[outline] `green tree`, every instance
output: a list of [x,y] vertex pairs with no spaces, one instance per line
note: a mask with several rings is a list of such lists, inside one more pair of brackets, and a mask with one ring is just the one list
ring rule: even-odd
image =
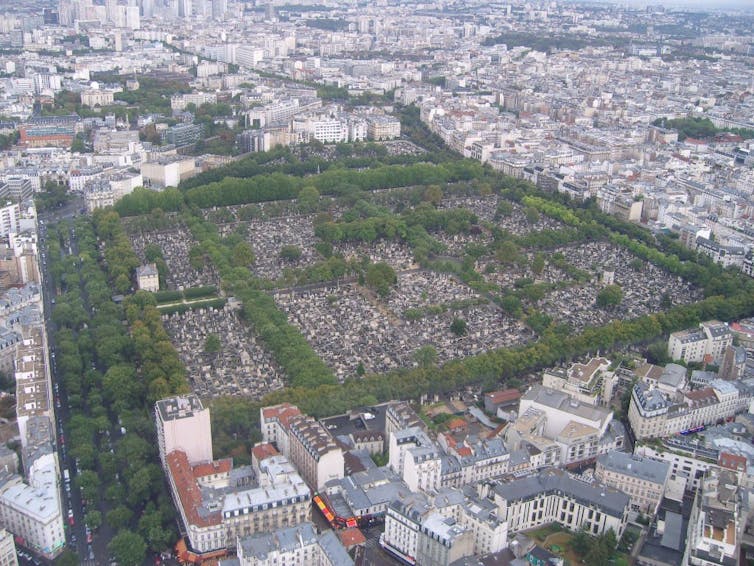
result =
[[621,303],[623,296],[621,287],[617,285],[608,285],[601,289],[597,295],[596,302],[597,306],[604,308],[611,308],[615,307]]
[[582,528],[574,534],[569,543],[574,552],[584,557],[594,542],[592,538],[585,529]]
[[514,210],[513,206],[509,201],[502,200],[498,203],[495,216],[497,219],[511,216]]
[[106,517],[107,522],[115,531],[127,527],[133,517],[133,513],[129,508],[122,504],[121,504],[107,512]]
[[506,240],[497,247],[495,254],[497,261],[503,264],[511,264],[517,262],[520,257],[518,246],[513,242],[509,240]]
[[435,206],[438,206],[442,200],[443,196],[443,192],[442,188],[438,185],[427,185],[422,194],[422,200],[431,204]]
[[281,259],[289,261],[296,261],[300,259],[302,255],[302,250],[298,246],[292,245],[285,245],[281,247],[279,255]]
[[539,221],[540,217],[539,213],[535,207],[527,206],[524,211],[527,222],[532,225]]
[[423,345],[414,352],[413,357],[419,366],[419,367],[426,368],[434,366],[436,364],[438,356],[437,351],[433,345]]
[[543,272],[545,265],[545,259],[544,254],[540,253],[535,254],[535,255],[531,265],[531,270],[535,275],[539,275]]
[[384,297],[388,295],[391,287],[397,283],[397,276],[393,268],[385,262],[378,262],[367,266],[365,277],[365,282],[367,286],[375,290],[379,295]]
[[221,347],[221,342],[219,336],[213,333],[208,335],[205,341],[204,348],[205,353],[210,354],[214,354],[220,351]]
[[79,566],[80,562],[78,555],[74,552],[70,550],[65,549],[62,554],[57,557],[54,562],[54,566]]
[[234,246],[232,252],[232,265],[236,267],[247,267],[253,264],[255,260],[255,255],[251,246],[247,241],[241,241]]
[[127,529],[123,529],[118,532],[109,543],[108,549],[113,556],[116,562],[121,566],[140,566],[146,558],[146,544],[142,536]]
[[467,332],[467,324],[465,320],[456,316],[450,324],[450,331],[457,336],[464,336]]
[[95,509],[90,509],[92,510],[88,510],[85,516],[85,522],[88,527],[93,530],[97,530],[101,526],[102,522],[102,515],[100,511]]
[[300,210],[305,213],[311,213],[316,211],[319,205],[320,191],[315,187],[310,185],[302,188],[299,192],[297,197]]

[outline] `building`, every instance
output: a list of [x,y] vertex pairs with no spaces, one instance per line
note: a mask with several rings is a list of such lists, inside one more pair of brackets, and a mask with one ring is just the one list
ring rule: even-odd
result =
[[395,117],[383,115],[371,115],[367,117],[367,135],[368,139],[377,141],[395,139],[400,137],[401,131],[400,121]]
[[19,126],[19,144],[28,147],[55,147],[70,148],[78,128],[78,124],[80,120],[77,115],[54,117],[56,116],[36,117]]
[[159,274],[155,263],[148,263],[137,268],[136,273],[137,285],[139,290],[143,290],[153,292],[158,292],[160,287],[159,280]]
[[114,91],[110,90],[89,89],[83,91],[80,93],[82,106],[87,106],[91,108],[112,105],[114,101]]
[[702,449],[684,450],[672,443],[667,448],[663,445],[657,445],[651,446],[643,443],[636,445],[634,453],[637,456],[667,463],[670,467],[668,479],[668,491],[672,483],[680,485],[680,492],[689,491],[700,488],[701,479],[710,467],[717,467],[717,460],[712,458],[719,458],[719,453]]
[[611,361],[605,358],[592,358],[586,364],[576,363],[566,370],[558,368],[545,371],[543,375],[542,385],[565,393],[581,402],[593,405],[608,405],[612,395],[614,372],[610,371]]
[[240,566],[276,566],[282,564],[296,564],[318,566],[349,566],[354,563],[333,532],[329,530],[322,534],[317,534],[314,525],[308,521],[297,525],[283,528],[268,534],[261,534],[239,538],[237,546],[238,562]]
[[297,468],[308,485],[314,490],[321,489],[327,481],[344,477],[344,462],[343,451],[323,426],[313,418],[305,415],[300,415],[291,418],[288,423],[288,432],[289,456],[292,463]]
[[741,346],[728,346],[724,352],[717,376],[726,380],[737,380],[743,377],[746,368],[747,356],[747,352],[745,348]]
[[0,529],[0,566],[18,566],[18,559],[13,534],[3,528],[4,529]]
[[733,336],[731,331],[727,325],[718,321],[709,321],[700,324],[698,329],[691,329],[672,333],[669,338],[668,345],[668,355],[675,360],[682,360],[687,363],[695,362],[699,363],[703,362],[719,364],[726,349],[732,345]]
[[197,171],[195,158],[174,156],[140,164],[140,169],[145,185],[158,188],[171,187],[177,187],[181,181],[195,175]]
[[193,144],[202,139],[204,129],[202,124],[179,124],[168,128],[161,133],[162,142],[180,147]]
[[720,379],[712,379],[706,387],[691,391],[681,390],[670,393],[642,382],[637,383],[633,389],[629,408],[628,419],[636,439],[655,437],[663,437],[694,430],[732,417],[737,413],[746,410],[752,397],[752,391],[748,386],[740,381],[728,381]]
[[213,461],[210,414],[209,409],[204,408],[199,398],[193,394],[183,396],[173,397],[156,401],[155,412],[158,446],[163,466],[166,466],[166,456],[176,450],[182,451],[191,465],[201,463]]
[[[549,464],[571,465],[591,460],[602,453],[622,448],[625,437],[625,432],[619,422],[612,421],[613,412],[605,408],[582,402],[564,392],[538,385],[529,389],[521,398],[518,417],[512,428],[511,434],[518,434],[527,445],[535,446],[542,440],[553,441],[559,452],[555,461],[548,460]],[[544,454],[552,455],[548,449]],[[513,442],[519,448],[520,442]]]
[[736,474],[727,470],[711,469],[705,474],[701,488],[697,491],[688,528],[688,563],[693,566],[732,565],[738,564],[740,549],[740,535],[747,516],[741,508],[738,480]]
[[509,533],[532,529],[553,522],[557,522],[569,529],[575,531],[585,529],[594,536],[600,535],[610,529],[614,530],[619,540],[627,521],[630,499],[626,494],[598,483],[590,484],[573,478],[563,470],[549,469],[534,475],[493,486],[493,493],[499,519],[508,522]]
[[454,561],[473,554],[473,535],[470,530],[460,525],[451,517],[446,517],[430,505],[424,496],[412,494],[402,500],[393,501],[388,507],[385,519],[385,529],[380,538],[380,545],[386,550],[407,563],[420,565],[429,564],[446,566]]
[[519,389],[508,389],[500,391],[490,392],[484,394],[484,407],[486,412],[496,415],[499,408],[511,408],[516,407],[521,396]]
[[662,500],[669,475],[670,467],[668,463],[652,460],[638,456],[616,451],[600,455],[597,459],[595,477],[604,484],[624,492],[630,497],[631,510],[653,516]]
[[261,408],[260,411],[260,424],[262,431],[262,442],[267,443],[274,444],[282,454],[290,454],[288,438],[288,429],[290,419],[302,414],[297,407],[288,403],[284,403],[279,405]]
[[238,538],[262,532],[268,532],[310,520],[311,504],[311,491],[285,457],[279,455],[267,458],[261,462],[256,486],[253,482],[254,474],[249,467],[233,469],[232,460],[228,459],[191,465],[184,451],[174,450],[167,455],[166,471],[174,502],[180,518],[181,531],[187,538],[193,552],[206,555],[219,552],[235,546]]
[[0,524],[17,537],[24,541],[24,545],[47,558],[52,559],[62,552],[66,542],[61,509],[61,498],[58,483],[59,473],[55,456],[50,447],[49,451],[32,462],[28,470],[29,483],[25,483],[20,476],[3,472],[0,476]]
[[4,237],[13,232],[18,232],[19,230],[21,214],[20,205],[17,203],[5,203],[7,204],[0,209],[0,236]]

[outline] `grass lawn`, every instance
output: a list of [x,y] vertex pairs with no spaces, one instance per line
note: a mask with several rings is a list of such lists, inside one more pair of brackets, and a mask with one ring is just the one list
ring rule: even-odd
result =
[[554,533],[557,533],[563,531],[563,527],[557,523],[550,523],[552,524],[534,530],[528,531],[525,534],[531,538],[539,542],[543,542],[546,538]]
[[[570,546],[570,542],[573,536],[571,532],[565,531],[552,533],[545,539],[543,544],[544,548],[560,556],[565,559],[567,564],[574,566],[581,564],[581,556],[575,553]],[[560,549],[557,553],[554,549],[553,551],[553,546],[559,547]]]

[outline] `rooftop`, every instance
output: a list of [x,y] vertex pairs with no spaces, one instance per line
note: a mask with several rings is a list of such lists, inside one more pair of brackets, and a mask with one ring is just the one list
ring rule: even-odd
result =
[[204,408],[199,397],[193,394],[188,395],[173,397],[160,400],[156,402],[156,409],[162,421],[176,420],[186,418],[193,417],[195,413],[202,412]]
[[669,463],[649,459],[623,452],[614,451],[598,456],[597,460],[598,466],[601,466],[608,470],[627,475],[657,484],[664,484],[670,467]]
[[599,484],[588,484],[573,478],[564,471],[551,468],[534,475],[519,479],[506,483],[496,485],[494,489],[496,494],[509,501],[533,499],[541,494],[559,494],[571,497],[584,504],[596,506],[605,512],[615,516],[622,516],[629,502],[629,497],[621,492]]

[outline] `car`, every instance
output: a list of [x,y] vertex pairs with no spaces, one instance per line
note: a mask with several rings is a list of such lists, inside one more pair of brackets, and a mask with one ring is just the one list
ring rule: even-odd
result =
[[88,544],[91,544],[93,540],[93,536],[91,532],[89,532],[88,534],[87,532],[86,539]]

